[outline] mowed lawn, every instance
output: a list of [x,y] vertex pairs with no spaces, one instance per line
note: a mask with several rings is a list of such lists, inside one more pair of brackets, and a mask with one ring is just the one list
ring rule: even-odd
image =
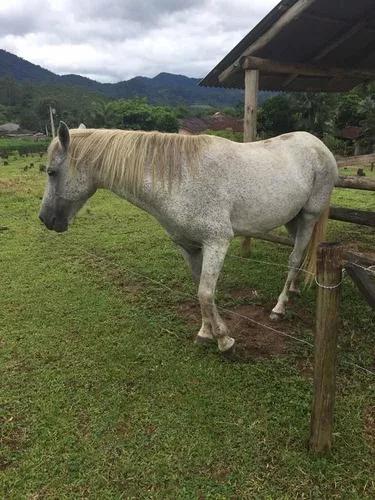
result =
[[[245,362],[229,362],[213,348],[204,349],[192,343],[199,326],[194,298],[196,291],[181,256],[153,218],[107,192],[98,192],[81,212],[68,232],[60,235],[47,231],[37,219],[45,178],[37,166],[46,159],[31,157],[0,163],[0,225],[9,229],[0,231],[0,425],[0,498],[4,499],[237,498],[375,498],[375,377],[352,364],[375,371],[374,355],[375,337],[375,317],[348,277],[344,278],[341,312],[334,449],[330,457],[316,458],[307,451],[312,390],[312,347],[288,337],[278,356],[271,349],[248,355]],[[244,306],[271,308],[285,277],[288,248],[255,240],[252,252],[254,262],[228,257],[219,283],[218,304],[234,312]],[[275,326],[299,339],[312,343],[316,288],[312,287],[291,303],[286,325]],[[330,222],[330,239],[354,242],[362,251],[374,244],[374,231],[359,226]],[[375,210],[375,193],[336,189],[334,200],[339,205]],[[239,241],[233,241],[229,254],[239,256]],[[24,166],[32,161],[35,166],[25,171]]]

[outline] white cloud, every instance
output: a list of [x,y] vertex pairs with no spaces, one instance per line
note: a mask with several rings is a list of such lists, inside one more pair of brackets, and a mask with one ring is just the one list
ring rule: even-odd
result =
[[119,81],[138,75],[153,76],[162,71],[185,74],[189,76],[203,76],[273,7],[277,4],[278,0],[231,0],[183,0],[150,0],[142,2],[135,0],[14,0],[6,5],[0,5],[0,47],[59,74],[76,73],[103,81]]

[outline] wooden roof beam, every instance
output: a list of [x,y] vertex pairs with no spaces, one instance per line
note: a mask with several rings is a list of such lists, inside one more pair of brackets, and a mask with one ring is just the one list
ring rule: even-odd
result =
[[[311,60],[312,63],[317,62],[324,58],[328,54],[334,50],[347,40],[349,39],[363,29],[366,29],[367,24],[369,19],[372,19],[374,13],[374,9],[371,9],[364,18],[360,19],[352,28],[348,30],[345,27],[344,29],[339,37],[332,40],[330,44],[329,44],[317,53]],[[297,78],[299,74],[294,74],[285,80],[282,86],[285,88]]]
[[223,71],[222,71],[218,77],[219,82],[223,82],[234,73],[241,69],[240,65],[240,61],[243,56],[249,55],[264,47],[271,40],[287,26],[302,14],[316,0],[299,0],[282,15],[270,28],[270,29],[261,36],[243,52],[241,56]]
[[[341,25],[346,28],[351,27],[352,25],[351,21],[338,18],[329,17],[325,15],[321,15],[310,12],[306,12],[302,15],[309,19],[315,20],[319,22],[328,22],[333,24],[337,24]],[[367,16],[366,15],[367,19],[364,24],[363,29],[372,33],[375,32],[375,28],[373,28],[367,24],[372,20],[372,18]]]
[[314,65],[281,63],[277,61],[251,56],[245,56],[242,61],[242,69],[256,69],[264,73],[273,74],[275,73],[317,77],[338,78],[351,77],[355,79],[368,80],[375,79],[375,70],[355,69],[350,69],[334,67],[322,67]]

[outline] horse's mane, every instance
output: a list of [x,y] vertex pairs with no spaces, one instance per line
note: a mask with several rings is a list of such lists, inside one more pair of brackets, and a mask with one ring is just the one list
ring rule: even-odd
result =
[[[181,179],[181,167],[185,165],[193,173],[201,156],[202,148],[211,142],[213,137],[206,135],[193,136],[188,135],[154,132],[130,131],[107,129],[71,129],[70,134],[70,143],[68,152],[70,163],[70,168],[75,169],[81,164],[97,169],[100,178],[108,187],[123,186],[136,193],[143,183],[146,169],[152,174],[153,186],[156,181],[160,181],[171,190],[173,181]],[[60,145],[56,138],[50,145],[49,153],[50,157]]]

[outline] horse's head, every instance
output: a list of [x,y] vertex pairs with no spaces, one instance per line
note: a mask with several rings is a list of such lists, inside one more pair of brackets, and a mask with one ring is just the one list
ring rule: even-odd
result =
[[60,232],[66,231],[70,222],[71,222],[78,211],[95,191],[94,183],[85,165],[78,165],[73,169],[69,168],[70,155],[69,155],[71,139],[69,129],[65,123],[60,122],[58,133],[58,137],[51,143],[48,160],[47,170],[48,178],[39,215],[40,220],[45,224],[48,229]]

